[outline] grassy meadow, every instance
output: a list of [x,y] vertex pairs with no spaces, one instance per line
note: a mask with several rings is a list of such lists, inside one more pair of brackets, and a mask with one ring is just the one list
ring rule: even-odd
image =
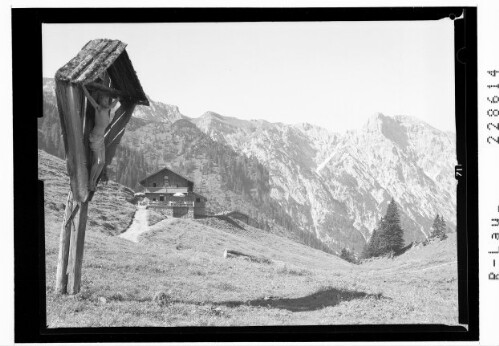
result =
[[[161,219],[161,215],[153,212],[150,231],[142,235],[137,244],[118,237],[131,223],[136,207],[129,201],[133,195],[129,189],[113,182],[100,187],[90,205],[85,244],[81,293],[74,296],[58,296],[54,292],[59,236],[69,184],[63,161],[39,151],[39,178],[45,181],[45,215],[47,322],[49,328],[70,327],[151,326],[205,326],[371,324],[437,323],[458,325],[456,242],[453,234],[446,240],[410,250],[395,259],[377,259],[356,266],[337,257],[230,219],[211,218],[199,220],[177,219]],[[238,257],[223,258],[224,249],[236,250],[267,260],[259,262]]]

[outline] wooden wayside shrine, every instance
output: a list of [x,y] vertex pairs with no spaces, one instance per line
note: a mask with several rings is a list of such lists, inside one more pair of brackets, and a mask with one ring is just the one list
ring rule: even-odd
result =
[[95,191],[89,191],[89,177],[93,160],[88,138],[94,126],[95,109],[85,97],[82,85],[90,91],[98,91],[114,98],[120,97],[120,105],[106,130],[104,137],[105,147],[105,165],[110,164],[136,105],[150,105],[142,88],[125,49],[126,44],[118,40],[96,39],[87,43],[77,55],[57,71],[55,77],[57,103],[65,149],[67,168],[70,179],[70,189],[67,199],[63,223],[61,227],[60,242],[56,279],[56,292],[62,294],[76,294],[80,291],[81,274],[88,207]]

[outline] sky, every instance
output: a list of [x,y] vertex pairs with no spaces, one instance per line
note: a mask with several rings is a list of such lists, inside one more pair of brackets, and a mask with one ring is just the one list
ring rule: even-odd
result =
[[208,111],[244,119],[260,119],[291,124],[305,122],[321,126],[336,132],[359,128],[374,114],[414,116],[441,130],[455,132],[454,92],[453,23],[449,18],[436,21],[394,22],[319,22],[205,23],[111,24],[43,24],[43,73],[45,77],[53,77],[56,71],[74,56],[90,39],[101,38],[118,39],[128,44],[127,51],[145,92],[154,100],[178,106],[182,114],[192,117],[197,117]]

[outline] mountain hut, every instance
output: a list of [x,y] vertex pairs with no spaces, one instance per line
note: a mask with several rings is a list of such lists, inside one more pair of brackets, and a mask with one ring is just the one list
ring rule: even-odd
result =
[[194,183],[186,178],[168,168],[164,168],[145,178],[139,182],[143,189],[142,191],[149,200],[149,208],[161,208],[166,209],[167,216],[172,217],[177,217],[194,218],[206,215],[206,206],[207,198],[195,192],[194,191]]

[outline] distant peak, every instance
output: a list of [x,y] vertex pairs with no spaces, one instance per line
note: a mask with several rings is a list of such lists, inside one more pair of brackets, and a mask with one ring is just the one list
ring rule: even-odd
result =
[[376,113],[371,116],[368,119],[367,123],[364,125],[363,129],[368,131],[369,132],[380,132],[382,128],[383,122],[387,117],[384,114],[380,113]]
[[418,125],[431,126],[424,121],[416,117],[407,115],[401,114],[390,116],[385,115],[382,113],[376,113],[369,118],[368,122],[380,122],[397,123],[400,125]]
[[417,126],[426,128],[435,131],[440,131],[442,130],[438,129],[426,122],[413,116],[403,115],[395,115],[393,118],[406,126]]
[[400,122],[411,124],[417,124],[424,123],[423,121],[412,116],[404,115],[394,115],[396,116],[392,117]]
[[300,123],[296,124],[296,127],[301,128],[305,130],[309,130],[313,128],[314,126],[312,124],[305,122]]
[[401,115],[387,116],[382,113],[378,112],[369,117],[367,122],[364,127],[370,129],[381,129],[381,125],[385,124],[385,126],[396,123],[400,125],[413,125],[426,124],[426,123],[414,117],[406,115]]
[[320,126],[311,124],[306,122],[301,122],[303,123],[298,123],[292,126],[299,129],[303,131],[314,131],[312,130],[319,131],[327,131],[327,130]]
[[211,111],[206,111],[208,112],[203,113],[201,117],[204,118],[215,118],[221,119],[225,118],[221,115],[215,112]]

